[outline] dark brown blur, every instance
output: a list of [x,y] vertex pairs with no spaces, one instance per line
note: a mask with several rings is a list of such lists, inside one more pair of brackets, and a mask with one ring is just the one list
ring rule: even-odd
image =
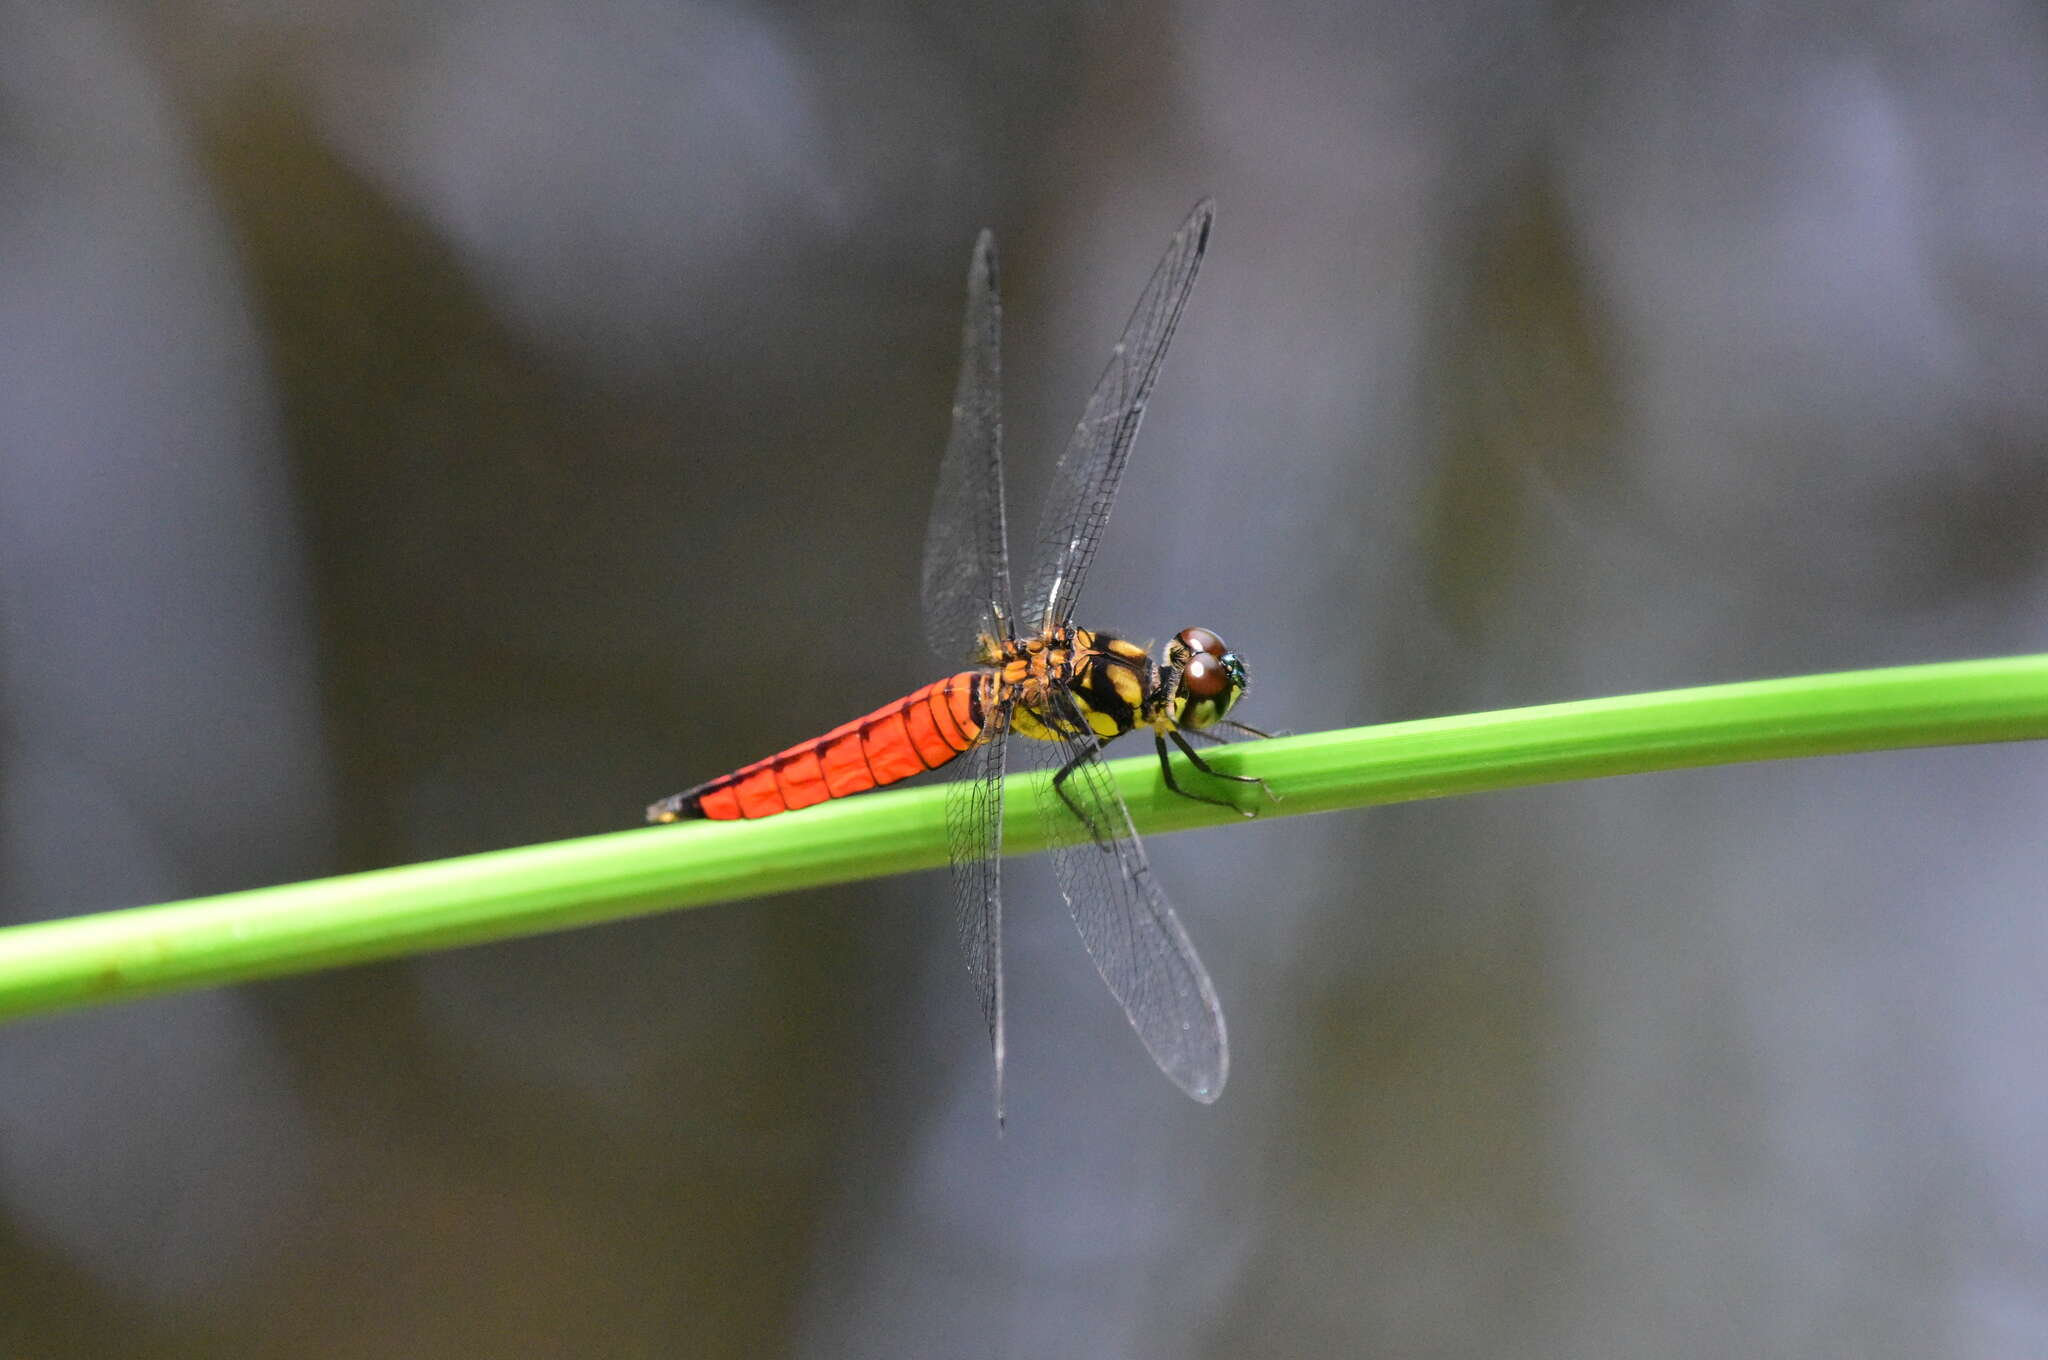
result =
[[[969,246],[990,225],[1003,251],[1012,540],[1027,546],[1050,465],[1163,241],[1197,197],[1218,200],[1216,232],[1076,621],[1144,641],[1199,619],[1232,641],[1257,683],[1233,717],[1297,731],[1709,682],[2044,649],[2048,622],[2048,23],[2012,0],[1913,6],[764,4],[629,0],[360,4],[0,0],[0,924],[632,827],[648,801],[853,718],[942,673],[920,644],[918,550],[947,420]],[[1232,1082],[1213,1109],[1191,1103],[1156,1072],[1094,973],[1042,865],[1008,876],[1009,1133],[995,1136],[987,1047],[937,875],[884,881],[0,1029],[0,1353],[10,1357],[1956,1356],[2048,1354],[2048,752],[2018,745],[1688,772],[1157,838],[1149,848],[1230,1016]]]

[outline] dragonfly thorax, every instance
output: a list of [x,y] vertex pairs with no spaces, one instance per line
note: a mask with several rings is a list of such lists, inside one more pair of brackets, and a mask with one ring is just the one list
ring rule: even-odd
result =
[[1147,701],[1155,685],[1157,666],[1143,649],[1110,634],[1063,626],[1034,637],[1015,639],[1000,644],[996,670],[998,693],[1011,702],[1010,728],[1022,737],[1052,741],[1074,734],[1081,722],[1095,735],[1106,740],[1126,733],[1143,722]]
[[1186,629],[1168,642],[1161,660],[1154,660],[1142,646],[1108,633],[1063,626],[1036,637],[993,644],[998,692],[1011,701],[1011,727],[1018,735],[1039,740],[1058,740],[1076,726],[1057,696],[1065,694],[1073,713],[1098,737],[1107,740],[1144,726],[1163,733],[1182,726],[1202,730],[1221,720],[1248,688],[1244,663],[1213,633],[1200,628]]

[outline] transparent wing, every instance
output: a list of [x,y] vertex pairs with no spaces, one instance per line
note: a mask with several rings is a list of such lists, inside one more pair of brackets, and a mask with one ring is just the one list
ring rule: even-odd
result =
[[1029,585],[1023,597],[1022,627],[1028,635],[1067,622],[1109,516],[1124,466],[1166,351],[1193,286],[1213,220],[1213,204],[1206,199],[1197,204],[1173,238],[1145,288],[1061,458],[1045,502]]
[[1007,708],[991,714],[982,742],[961,756],[962,777],[947,786],[946,814],[957,933],[990,1034],[994,1053],[996,1114],[1000,1124],[1003,1118],[1004,1023],[1001,948],[1000,862],[1002,835],[1002,793],[1007,741]]
[[1000,307],[995,245],[992,234],[984,229],[976,243],[969,268],[962,356],[952,411],[952,427],[927,528],[921,596],[928,644],[942,662],[951,666],[974,655],[979,635],[1006,636],[1012,616],[1006,540],[1001,444]]
[[1025,741],[1039,763],[1055,769],[1071,762],[1073,770],[1061,784],[1065,799],[1048,784],[1039,792],[1058,881],[1081,936],[1102,977],[1161,1070],[1198,1102],[1213,1102],[1222,1092],[1229,1067],[1224,1019],[1208,975],[1156,881],[1122,799],[1095,750],[1096,743],[1067,695],[1055,697],[1055,715],[1077,734],[1056,742]]

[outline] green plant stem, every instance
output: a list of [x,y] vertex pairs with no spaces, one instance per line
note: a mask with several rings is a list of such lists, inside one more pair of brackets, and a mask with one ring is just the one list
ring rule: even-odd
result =
[[[936,785],[852,798],[764,821],[651,828],[0,930],[0,1019],[186,989],[284,975],[655,912],[933,867],[945,861],[944,789]],[[1258,774],[1283,797],[1274,804],[1245,789],[1239,801],[1263,818],[1656,770],[1898,748],[2048,737],[2048,654],[1724,685],[1425,720],[1248,743],[1208,753],[1219,771]],[[1150,754],[1109,763],[1141,832],[1240,822],[1232,811],[1173,796]],[[1012,779],[1004,834],[1009,854],[1042,850],[1045,832],[1026,779]]]

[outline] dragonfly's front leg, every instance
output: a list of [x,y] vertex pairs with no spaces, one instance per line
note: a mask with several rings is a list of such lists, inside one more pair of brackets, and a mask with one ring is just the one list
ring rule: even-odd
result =
[[1233,739],[1219,734],[1214,727],[1228,727],[1249,738],[1266,739],[1294,735],[1289,731],[1268,732],[1234,720],[1225,719],[1208,729],[1187,728],[1182,730],[1188,735],[1222,745],[1231,743]]
[[[1276,802],[1281,800],[1265,781],[1257,776],[1229,774],[1216,770],[1205,761],[1179,730],[1171,730],[1168,734],[1197,770],[1211,777],[1236,782],[1257,784],[1266,796]],[[1230,800],[1192,792],[1181,787],[1174,776],[1165,739],[1155,734],[1155,742],[1164,780],[1170,790],[1182,796],[1233,809],[1249,819],[1256,816],[1255,811],[1242,808]]]

